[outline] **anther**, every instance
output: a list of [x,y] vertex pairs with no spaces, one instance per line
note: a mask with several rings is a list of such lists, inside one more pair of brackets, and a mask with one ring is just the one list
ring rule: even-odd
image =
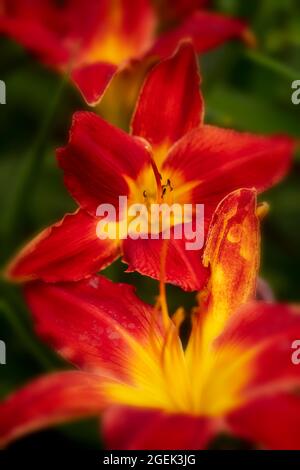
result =
[[173,191],[174,188],[172,187],[170,179],[167,179],[167,186],[169,186],[171,192],[172,191]]

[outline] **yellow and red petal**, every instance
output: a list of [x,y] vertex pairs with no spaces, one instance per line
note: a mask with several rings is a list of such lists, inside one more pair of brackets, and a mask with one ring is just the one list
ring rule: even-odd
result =
[[58,70],[68,71],[75,67],[73,78],[88,103],[93,104],[99,101],[115,71],[122,68],[131,59],[143,55],[152,44],[155,31],[156,20],[152,6],[149,0],[137,0],[133,2],[129,0],[92,0],[87,3],[81,0],[70,2],[59,5],[54,2],[33,0],[5,1],[0,13],[0,34],[7,35],[21,44],[39,57],[42,61]]
[[233,315],[223,334],[219,338],[216,344],[218,348],[239,345],[249,357],[249,363],[251,371],[251,376],[243,391],[244,397],[250,400],[265,394],[270,395],[279,392],[292,391],[300,386],[300,369],[293,364],[292,357],[294,351],[292,347],[294,341],[300,338],[300,307],[282,304],[269,304],[261,302],[253,302],[245,305]]
[[164,164],[165,171],[168,171],[169,176],[172,181],[172,172],[176,173],[181,172],[186,181],[194,181],[198,183],[193,191],[193,201],[199,203],[204,203],[206,210],[213,210],[220,201],[229,193],[240,188],[255,188],[259,192],[267,189],[282,179],[289,170],[295,146],[295,141],[287,136],[261,136],[208,126],[204,126],[192,131],[180,140],[173,148]]
[[224,322],[242,305],[255,296],[257,275],[259,267],[260,257],[259,219],[256,213],[256,190],[240,189],[228,195],[218,206],[213,216],[209,230],[203,257],[204,266],[210,267],[211,272],[208,290],[209,296],[207,302],[208,316],[218,318],[218,322]]
[[0,33],[5,34],[19,42],[30,51],[37,55],[43,62],[54,67],[55,69],[68,70],[72,65],[77,64],[82,54],[82,49],[91,39],[102,23],[106,1],[91,0],[87,3],[81,0],[69,1],[59,4],[51,0],[2,0],[0,15]]
[[113,283],[103,277],[95,276],[77,283],[68,283],[46,284],[42,282],[29,283],[25,288],[26,299],[34,318],[38,335],[57,350],[64,358],[83,369],[121,380],[128,380],[128,369],[126,365],[131,351],[131,342],[135,341],[141,344],[149,341],[151,329],[157,331],[157,323],[153,320],[151,307],[142,302],[135,294],[131,286]]
[[113,64],[103,62],[103,63],[98,62],[93,64],[84,65],[80,67],[73,70],[71,75],[74,82],[82,94],[87,103],[92,106],[96,105],[102,97],[110,83],[117,71],[117,67]]
[[87,112],[77,112],[74,116],[69,141],[66,147],[58,151],[58,162],[64,173],[64,181],[69,191],[82,208],[86,209],[91,215],[95,216],[99,204],[112,204],[117,208],[119,203],[119,195],[127,196],[129,191],[126,177],[135,180],[144,167],[150,164],[150,156],[147,144],[129,135],[106,122],[95,114]]
[[[120,42],[126,43],[131,49],[131,57],[137,57],[144,53],[151,44],[154,36],[157,24],[155,12],[151,0],[137,0],[133,3],[132,0],[119,0],[119,8],[122,8],[123,16],[122,27],[120,33]],[[109,21],[109,26],[112,24]]]
[[43,231],[27,245],[24,248],[9,265],[6,272],[6,276],[11,280],[17,282],[24,282],[37,279],[41,279],[48,282],[67,281],[75,281],[89,276],[104,268],[115,260],[119,255],[119,246],[117,242],[109,239],[101,240],[97,237],[96,231],[97,225],[97,219],[90,216],[82,210],[80,210],[73,214],[66,215],[62,220]]
[[[200,290],[207,281],[208,274],[208,270],[203,267],[199,250],[187,250],[185,245],[186,241],[184,238],[180,240],[174,239],[171,233],[171,239],[167,240],[168,246],[165,270],[165,281],[178,286],[187,291],[191,291]],[[128,272],[136,271],[142,274],[156,279],[160,279],[161,271],[161,257],[165,240],[159,239],[143,239],[133,240],[129,238],[123,241],[123,261],[128,264]]]
[[197,52],[202,53],[210,50],[232,39],[240,39],[245,41],[249,40],[250,33],[246,24],[238,19],[206,11],[197,11],[189,16],[177,27],[161,35],[151,49],[150,54],[158,55],[160,57],[165,57],[171,55],[179,42],[184,39],[192,39]]
[[70,420],[99,415],[106,405],[105,398],[102,391],[101,378],[95,375],[76,371],[72,372],[64,372],[47,375],[32,382],[11,396],[5,401],[0,403],[0,448],[6,446],[12,441],[29,433]]
[[124,68],[131,59],[137,58],[145,53],[152,44],[155,33],[156,23],[156,19],[152,5],[150,0],[117,0],[102,0],[100,3],[102,8],[97,27],[91,36],[90,41],[85,44],[83,49],[82,60],[83,64],[88,64],[100,62],[106,62]]
[[191,43],[183,43],[174,56],[159,63],[149,74],[142,89],[132,121],[132,133],[148,140],[154,148],[154,157],[158,164],[161,164],[171,146],[189,131],[199,126],[203,122],[204,107],[203,100],[199,90],[200,80],[194,48]]
[[300,414],[300,368],[293,363],[292,356],[294,351],[292,347],[294,341],[300,337],[300,306],[294,306],[253,302],[246,305],[233,315],[223,334],[219,337],[215,344],[219,356],[225,351],[230,350],[237,353],[236,359],[232,359],[226,366],[232,375],[238,377],[246,373],[247,379],[240,391],[236,407],[228,415],[226,420],[233,433],[268,448],[275,449],[283,448],[300,449],[300,438],[297,424]]
[[[199,372],[193,376],[194,383],[195,394],[203,382],[205,373],[210,369],[213,356],[211,350],[213,342],[222,332],[231,316],[235,314],[236,310],[255,295],[256,280],[260,256],[259,220],[256,214],[256,190],[240,189],[228,195],[218,206],[213,216],[209,230],[203,255],[203,265],[210,269],[210,276],[206,291],[200,298],[200,306],[194,317],[192,330],[186,353],[188,365],[192,372],[199,362]],[[230,391],[225,392],[230,396]]]
[[201,418],[186,414],[170,414],[157,410],[140,410],[136,408],[112,407],[105,411],[102,422],[104,439],[105,444],[108,449],[129,450],[175,450],[179,449],[190,450],[203,449],[207,447],[210,441],[218,431],[216,422],[207,418]]

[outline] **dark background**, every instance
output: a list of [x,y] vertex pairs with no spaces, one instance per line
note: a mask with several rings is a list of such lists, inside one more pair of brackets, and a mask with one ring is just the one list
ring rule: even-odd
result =
[[[56,165],[55,148],[65,143],[73,112],[85,107],[76,91],[68,84],[64,85],[63,98],[57,104],[50,130],[44,133],[44,123],[54,104],[62,79],[41,65],[15,44],[2,38],[0,42],[0,79],[5,81],[7,86],[7,104],[0,107],[0,267],[4,265],[21,244],[41,229],[62,217],[66,211],[72,211],[75,206],[63,185],[61,173]],[[248,50],[241,44],[231,43],[201,58],[200,62],[203,75],[203,90],[206,103],[206,121],[221,126],[261,133],[285,133],[300,138],[300,107],[291,103],[291,83],[300,77],[300,5],[298,0],[219,0],[214,3],[218,10],[246,18],[258,38],[257,50]],[[300,230],[300,157],[296,155],[292,172],[285,181],[260,198],[270,203],[272,210],[262,226],[262,277],[268,281],[278,300],[293,302],[299,300]],[[0,339],[7,343],[7,366],[0,366],[0,398],[38,374],[67,366],[34,337],[29,316],[19,288],[0,281]],[[89,421],[37,434],[13,445],[17,448],[33,449],[38,446],[49,449],[72,448],[92,449],[99,447],[97,421]],[[135,283],[144,299],[153,302],[157,293],[157,283],[136,275],[124,275],[125,267],[118,261],[105,272],[114,280]],[[170,310],[181,304],[188,308],[195,303],[194,296],[169,287]],[[98,111],[124,128],[128,127],[127,113],[117,117],[109,113],[109,100],[105,101]],[[21,194],[18,190],[30,167],[33,171]],[[231,447],[232,443],[223,439],[218,446]]]

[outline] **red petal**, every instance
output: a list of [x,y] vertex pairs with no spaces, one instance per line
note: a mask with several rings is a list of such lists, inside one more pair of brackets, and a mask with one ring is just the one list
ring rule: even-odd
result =
[[6,445],[13,440],[31,432],[39,430],[43,428],[70,420],[88,416],[98,415],[106,405],[103,396],[101,388],[101,377],[79,372],[62,372],[40,378],[31,383],[0,404],[0,447]]
[[58,66],[62,63],[68,63],[68,52],[51,33],[45,30],[39,25],[29,21],[25,22],[17,20],[9,20],[0,18],[0,34],[4,34],[8,36],[12,39],[22,44],[26,48],[41,58],[41,60],[47,64]]
[[[256,213],[256,194],[254,190],[240,189],[228,195],[219,205],[214,213],[207,237],[203,258],[203,265],[210,268],[210,275],[206,290],[201,297],[200,306],[192,321],[192,330],[186,352],[187,362],[190,366],[192,374],[196,361],[206,363],[204,351],[210,356],[211,346],[223,331],[231,316],[235,315],[237,309],[255,296],[257,272],[259,265],[260,251],[259,222]],[[224,405],[219,397],[223,396],[229,403],[236,402],[236,391],[234,387],[238,388],[239,382],[237,378],[233,387],[228,377],[234,376],[230,369],[231,365],[228,365],[229,371],[224,368],[223,359],[226,365],[238,355],[233,347],[232,355],[218,353],[218,360],[212,373],[213,378],[207,393],[213,397],[211,400],[217,408],[221,406],[217,413],[223,413]],[[201,371],[193,376],[195,383],[194,389],[197,390],[202,376]],[[244,381],[244,376],[241,370],[239,380]]]
[[300,450],[300,435],[299,431],[300,411],[300,399],[298,395],[284,394],[280,394],[274,396],[261,398],[242,408],[233,413],[228,419],[230,426],[235,434],[256,443],[264,448],[275,450]]
[[106,447],[110,449],[127,450],[148,450],[152,449],[173,450],[179,449],[188,450],[204,449],[217,431],[215,423],[210,419],[195,417],[187,415],[167,414],[157,410],[141,410],[134,408],[120,408],[114,407],[107,410],[103,416],[103,430]]
[[[120,4],[120,8],[122,11],[123,19],[122,24],[122,28],[120,32],[120,39],[126,42],[127,46],[131,47],[133,56],[138,56],[146,50],[152,42],[153,37],[155,33],[156,22],[156,18],[152,3],[150,0],[135,0],[133,3],[132,0],[121,0]],[[111,26],[111,21],[109,21],[107,25]]]
[[5,34],[19,42],[28,49],[37,55],[45,63],[52,66],[56,69],[69,71],[72,66],[76,67],[72,77],[88,103],[95,104],[101,97],[118,67],[122,68],[127,61],[145,53],[152,43],[155,27],[155,18],[152,6],[149,0],[122,0],[115,2],[107,0],[91,0],[87,2],[77,0],[59,5],[52,1],[42,2],[35,0],[5,1],[4,6],[2,0],[0,16],[0,33]]
[[198,53],[208,51],[218,46],[231,39],[241,39],[248,40],[250,34],[245,23],[237,19],[218,14],[205,11],[198,11],[189,16],[180,26],[162,35],[153,46],[150,53],[164,57],[171,55],[178,43],[183,39],[191,38]]
[[251,399],[264,393],[271,394],[280,391],[291,390],[300,384],[300,369],[293,364],[292,359],[293,350],[292,345],[294,341],[300,337],[300,308],[286,305],[253,302],[245,306],[233,316],[225,331],[218,340],[217,345],[221,347],[235,344],[241,346],[248,355],[253,350],[252,363],[252,375],[243,394]]
[[295,145],[293,140],[284,136],[274,136],[268,137],[249,134],[208,126],[203,127],[192,131],[178,142],[171,151],[169,156],[164,165],[172,181],[172,172],[180,171],[184,174],[187,181],[199,181],[199,185],[194,190],[193,195],[196,202],[205,204],[205,210],[208,211],[215,208],[218,203],[229,193],[240,188],[251,188],[255,187],[258,191],[262,191],[270,187],[282,179],[289,169],[291,164],[291,160]]
[[[191,291],[200,290],[207,280],[208,272],[203,266],[201,260],[201,256],[198,251],[190,250],[186,250],[185,245],[186,239],[178,240],[172,239],[168,241],[168,247],[166,263],[166,282],[176,285],[187,291]],[[132,240],[129,238],[123,241],[124,262],[128,264],[128,272],[135,271],[151,277],[155,279],[160,279],[161,267],[161,256],[164,240],[144,239]]]
[[72,78],[76,85],[79,89],[87,103],[92,106],[95,106],[100,100],[105,92],[116,72],[117,68],[115,65],[107,63],[96,63],[94,64],[86,65],[76,69],[72,71]]
[[67,69],[73,63],[77,62],[81,51],[80,45],[84,45],[99,28],[99,24],[101,24],[105,5],[103,1],[91,0],[85,3],[81,0],[77,0],[59,5],[52,1],[28,0],[2,0],[1,4],[0,23],[0,31],[21,43],[25,47],[37,55],[44,62],[55,67]]
[[98,22],[91,35],[91,39],[85,46],[83,51],[82,60],[83,64],[90,64],[98,62],[105,62],[113,64],[122,68],[127,65],[130,60],[144,54],[153,43],[153,37],[155,33],[156,21],[152,5],[150,0],[119,0],[114,2],[107,0],[101,0],[98,4],[102,7],[101,16],[99,15]]
[[80,210],[74,214],[65,216],[61,221],[46,229],[29,243],[18,255],[12,262],[8,268],[7,275],[12,281],[26,281],[36,279],[41,279],[48,282],[66,281],[70,280],[75,281],[88,276],[104,268],[118,257],[119,253],[119,248],[117,242],[110,240],[101,240],[97,237],[96,232],[97,220]]
[[132,123],[132,133],[142,137],[149,141],[154,147],[162,147],[166,155],[169,147],[190,130],[199,126],[203,119],[203,100],[199,91],[200,79],[198,71],[196,58],[193,46],[189,42],[181,45],[177,53],[172,57],[158,64],[149,74],[142,89]]
[[65,183],[70,192],[83,208],[87,209],[92,215],[96,215],[97,208],[101,203],[119,205],[118,196],[128,194],[128,186],[124,176],[128,176],[135,180],[140,171],[151,161],[145,143],[141,142],[107,123],[95,114],[86,112],[79,112],[74,115],[68,146],[58,151],[58,159],[60,167],[64,170],[65,178]]
[[157,3],[162,16],[166,21],[178,20],[182,19],[182,17],[186,16],[195,10],[201,8],[208,6],[211,0],[159,0]]
[[53,12],[49,9],[49,5],[41,5],[41,2],[34,2],[22,1],[2,0],[0,14],[0,34],[3,34],[18,42],[35,54],[39,56],[42,61],[48,64],[54,65],[56,67],[61,64],[69,62],[69,52],[55,31],[50,28],[46,23],[51,21],[50,17]]
[[294,341],[300,337],[300,308],[284,305],[253,303],[245,306],[233,316],[228,326],[216,343],[219,355],[222,349],[234,351],[236,347],[238,352],[237,365],[235,369],[232,360],[227,367],[237,376],[243,375],[244,371],[248,371],[249,377],[241,392],[241,404],[237,409],[230,413],[227,420],[233,432],[239,436],[245,438],[269,448],[278,449],[300,449],[300,438],[298,430],[298,424],[300,416],[300,400],[298,391],[300,386],[300,371],[299,366],[293,364],[292,355],[294,351],[292,347]]
[[63,357],[82,368],[101,373],[107,376],[114,376],[119,379],[127,378],[128,372],[126,366],[131,348],[129,344],[130,339],[136,339],[139,343],[147,341],[150,335],[151,308],[138,299],[131,286],[112,283],[104,278],[95,276],[90,279],[77,283],[55,284],[33,283],[26,286],[26,298],[35,320],[38,334],[55,348]]
[[203,259],[203,264],[211,269],[209,288],[210,297],[208,303],[209,315],[212,321],[217,321],[220,326],[242,305],[255,297],[257,273],[259,268],[260,254],[259,222],[256,213],[256,193],[252,190],[242,189],[229,194],[219,205],[214,213],[208,234]]

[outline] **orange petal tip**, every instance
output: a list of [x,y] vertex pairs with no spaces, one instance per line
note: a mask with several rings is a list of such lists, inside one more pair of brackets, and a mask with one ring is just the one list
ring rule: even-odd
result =
[[242,38],[244,42],[248,47],[252,48],[256,48],[258,45],[258,40],[254,32],[251,30],[247,28],[243,33],[242,36]]
[[259,220],[261,221],[269,214],[270,210],[270,206],[267,202],[263,202],[258,205],[256,210],[256,214]]

